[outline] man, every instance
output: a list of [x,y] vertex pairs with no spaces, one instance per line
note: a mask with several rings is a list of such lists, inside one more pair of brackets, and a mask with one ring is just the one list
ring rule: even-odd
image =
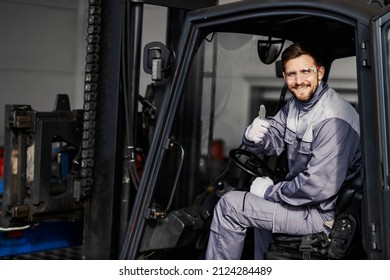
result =
[[353,177],[359,172],[361,164],[359,125],[359,118],[355,109],[323,81],[325,70],[314,47],[300,43],[294,43],[281,54],[285,81],[293,96],[275,116],[264,119],[256,118],[244,133],[243,142],[248,150],[266,155],[279,155],[286,149],[289,172],[284,181],[275,184],[269,177],[259,177],[254,180],[250,188],[250,192],[232,191],[222,197],[215,208],[205,259],[240,259],[247,228],[254,227],[256,240],[255,258],[262,259],[274,232],[300,235],[324,231],[329,233],[330,229],[323,223],[334,220],[335,205],[338,192],[343,182]]

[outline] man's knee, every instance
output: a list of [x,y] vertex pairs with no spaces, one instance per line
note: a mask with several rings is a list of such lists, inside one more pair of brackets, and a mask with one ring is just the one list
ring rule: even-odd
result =
[[227,209],[231,210],[235,210],[240,209],[241,206],[242,208],[244,198],[246,193],[241,191],[231,191],[222,196],[218,203],[216,207],[216,211],[224,211]]

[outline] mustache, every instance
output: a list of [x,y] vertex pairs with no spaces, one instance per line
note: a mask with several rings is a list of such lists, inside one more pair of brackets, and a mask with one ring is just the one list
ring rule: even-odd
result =
[[300,83],[295,83],[290,87],[295,88],[303,87],[303,86],[305,87],[312,86],[312,84],[308,82],[304,82]]
[[298,83],[294,83],[293,86],[294,87],[306,86],[310,86],[311,84],[311,83],[304,81],[306,82]]

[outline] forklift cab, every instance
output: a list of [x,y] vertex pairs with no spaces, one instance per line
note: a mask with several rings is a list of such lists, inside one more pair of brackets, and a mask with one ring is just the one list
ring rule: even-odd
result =
[[[207,238],[208,225],[212,216],[212,209],[218,197],[215,193],[228,176],[242,178],[242,174],[231,161],[219,171],[220,175],[210,179],[211,157],[211,143],[216,138],[224,139],[227,151],[242,148],[241,141],[244,130],[258,114],[259,104],[264,104],[267,109],[267,115],[275,114],[289,96],[282,79],[275,74],[280,67],[278,60],[282,50],[294,41],[310,41],[321,46],[324,52],[325,80],[348,101],[354,105],[360,116],[361,140],[363,167],[358,184],[358,197],[347,202],[358,207],[359,224],[356,228],[363,250],[358,258],[377,259],[390,259],[389,235],[390,217],[389,175],[388,132],[389,101],[390,7],[378,1],[300,1],[279,0],[275,1],[243,1],[192,11],[186,17],[177,50],[170,57],[152,56],[149,68],[156,84],[164,82],[166,86],[153,133],[153,140],[149,149],[145,166],[135,200],[120,257],[126,259],[143,258],[151,252],[172,250],[189,246],[200,251],[204,250]],[[262,161],[274,172],[281,172],[277,159],[260,157]],[[162,242],[162,236],[175,237],[168,241]],[[279,237],[277,247],[287,240]],[[193,258],[188,251],[181,258]],[[296,258],[288,254],[280,258]],[[275,257],[275,253],[270,253],[271,258]],[[290,244],[295,240],[287,239]]]

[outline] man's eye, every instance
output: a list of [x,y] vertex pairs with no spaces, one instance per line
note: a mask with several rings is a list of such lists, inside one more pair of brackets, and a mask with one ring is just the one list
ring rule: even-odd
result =
[[288,74],[287,72],[287,77],[295,77],[296,76],[296,72],[289,72]]
[[303,74],[308,74],[312,71],[309,69],[302,69],[301,72]]

